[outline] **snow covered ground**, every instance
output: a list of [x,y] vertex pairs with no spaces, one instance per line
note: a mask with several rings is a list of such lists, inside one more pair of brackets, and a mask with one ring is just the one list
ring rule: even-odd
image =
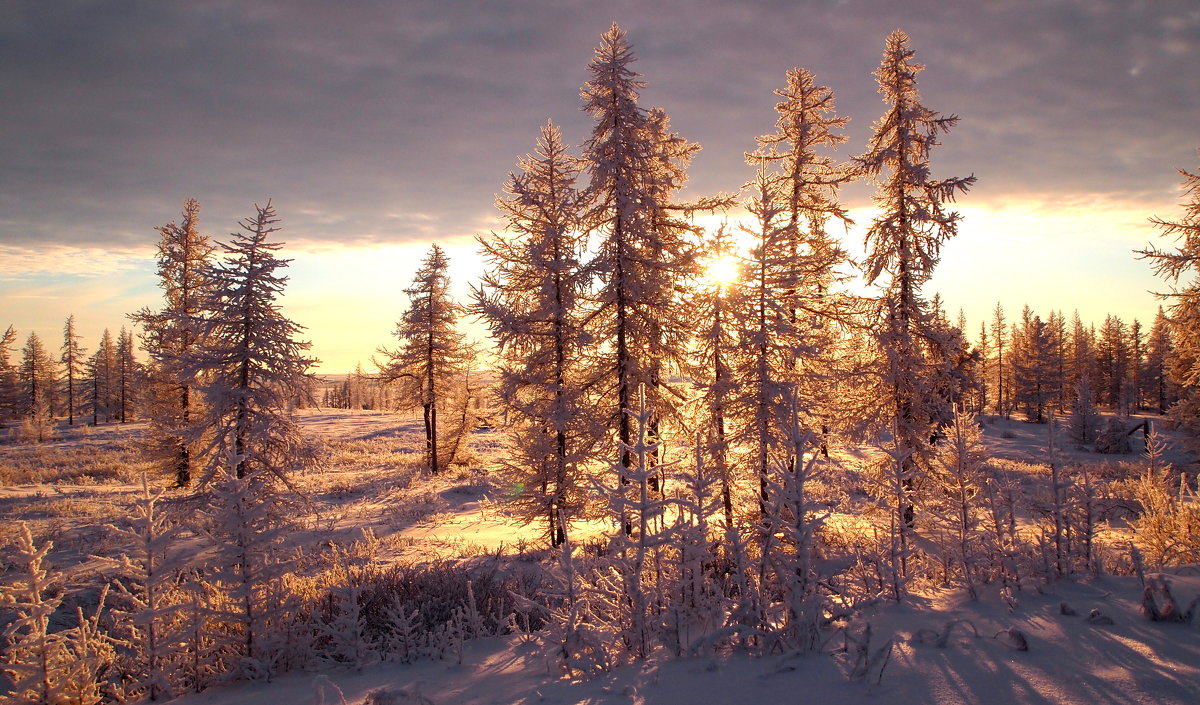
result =
[[[743,655],[676,660],[658,657],[585,682],[558,678],[534,641],[515,636],[480,640],[469,645],[463,661],[423,661],[410,665],[379,664],[355,673],[290,674],[274,682],[229,686],[175,701],[180,705],[255,705],[261,703],[431,703],[439,705],[561,704],[736,705],[755,703],[922,703],[986,705],[1193,705],[1200,701],[1200,630],[1195,626],[1149,622],[1140,617],[1137,578],[1105,578],[1090,584],[1061,583],[1044,594],[1026,595],[1014,611],[998,601],[971,603],[958,594],[939,594],[881,608],[870,620],[879,643],[894,638],[894,649],[880,677],[869,682],[847,680],[844,660],[824,655],[750,657]],[[1200,594],[1200,578],[1176,578],[1177,593]],[[1028,651],[1018,651],[1002,631],[1018,629],[1027,640]],[[1088,620],[1091,609],[1113,620],[1111,625]],[[945,646],[936,645],[947,625],[952,625]],[[1059,614],[1064,603],[1076,614]]]
[[[844,632],[828,632],[823,652],[804,656],[724,654],[676,660],[661,650],[649,659],[587,681],[562,679],[534,635],[520,634],[469,642],[462,660],[424,660],[408,665],[380,663],[362,669],[289,674],[269,682],[232,684],[176,700],[180,705],[275,703],[436,703],[621,703],[688,704],[817,702],[848,703],[1194,704],[1200,701],[1200,625],[1151,622],[1141,616],[1141,585],[1135,576],[1104,576],[1087,582],[1064,581],[1019,593],[1016,601],[1004,602],[993,589],[973,603],[960,591],[929,589],[898,604],[880,603],[851,626],[853,636],[870,624],[872,653],[889,654],[873,663],[865,679],[849,680],[852,656],[838,651],[846,643]],[[487,470],[503,450],[499,432],[472,433],[466,463],[432,480],[419,472],[420,421],[384,413],[326,410],[303,413],[303,428],[329,442],[329,462],[322,471],[297,478],[311,498],[311,512],[294,538],[302,544],[355,540],[369,528],[378,539],[375,559],[383,564],[488,555],[527,562],[545,557],[530,532],[504,513],[505,484]],[[88,556],[117,550],[104,527],[125,516],[138,488],[137,439],[142,427],[133,426],[64,430],[59,440],[39,446],[0,445],[0,515],[8,538],[21,520],[29,523],[36,537],[56,541],[49,560],[76,585],[86,585],[100,568]],[[1040,463],[1045,445],[1045,426],[993,419],[984,427],[990,452],[1011,462]],[[1174,594],[1184,605],[1200,593],[1200,570],[1186,566],[1171,577]],[[1109,459],[1067,448],[1068,460],[1096,463]]]

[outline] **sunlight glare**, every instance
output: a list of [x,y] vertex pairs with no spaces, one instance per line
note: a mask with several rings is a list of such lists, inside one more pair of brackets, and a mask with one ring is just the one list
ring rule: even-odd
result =
[[706,278],[713,286],[724,287],[736,281],[740,276],[739,258],[732,255],[722,255],[707,266]]

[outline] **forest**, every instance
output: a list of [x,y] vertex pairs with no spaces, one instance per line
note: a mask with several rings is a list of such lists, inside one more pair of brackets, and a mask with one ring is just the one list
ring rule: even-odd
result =
[[[904,668],[903,650],[995,635],[1003,658],[1030,650],[1041,632],[1013,615],[1049,604],[1063,620],[1077,611],[1061,596],[1128,590],[1128,611],[1196,654],[1200,603],[1200,509],[1194,455],[1200,448],[1199,176],[1183,170],[1183,215],[1148,214],[1165,244],[1130,253],[1163,277],[1163,305],[1146,320],[1082,321],[1078,313],[995,310],[976,331],[925,287],[961,221],[954,201],[968,198],[976,177],[936,174],[937,149],[959,120],[925,106],[916,81],[924,68],[904,31],[889,34],[875,78],[884,108],[862,153],[849,154],[833,91],[801,67],[782,78],[772,130],[754,139],[741,192],[680,200],[696,145],[675,132],[664,109],[640,104],[631,40],[615,23],[596,47],[580,97],[594,128],[574,148],[552,121],[542,125],[495,200],[505,229],[477,236],[486,273],[464,301],[451,295],[452,261],[434,242],[405,291],[406,308],[365,369],[321,379],[303,327],[285,315],[284,220],[266,199],[221,243],[201,233],[199,201],[188,198],[178,219],[156,228],[161,307],[139,309],[88,348],[68,317],[60,344],[8,328],[0,341],[0,470],[3,558],[4,688],[16,703],[154,702],[294,673],[318,674],[316,702],[348,701],[333,681],[378,665],[469,659],[471,641],[501,637],[532,644],[554,679],[585,683],[647,661],[807,655],[831,664],[855,694],[888,687],[887,668]],[[851,219],[840,189],[860,180],[875,189],[864,258],[854,260],[838,237]],[[463,525],[470,514],[502,539],[445,556],[411,532]],[[950,595],[992,611],[968,618],[928,607],[928,627],[886,632],[887,612]],[[1139,690],[1179,703],[1195,693],[1194,664]],[[361,702],[434,702],[423,694],[377,689]],[[1087,626],[1112,624],[1116,598],[1074,618]],[[489,340],[471,341],[462,329],[468,319],[486,325]]]

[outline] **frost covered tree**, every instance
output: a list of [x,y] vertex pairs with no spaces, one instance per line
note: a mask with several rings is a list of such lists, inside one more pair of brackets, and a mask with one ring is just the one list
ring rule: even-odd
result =
[[449,459],[439,455],[439,411],[443,409],[463,363],[465,351],[464,337],[455,326],[461,307],[451,298],[449,290],[449,259],[439,245],[433,244],[414,277],[411,287],[404,290],[411,303],[396,325],[394,333],[401,345],[395,350],[379,349],[387,359],[381,367],[383,380],[399,382],[402,388],[401,398],[412,400],[422,406],[427,467],[434,475],[442,470]]
[[1087,377],[1082,377],[1077,385],[1071,409],[1071,414],[1068,428],[1071,438],[1080,445],[1088,445],[1096,441],[1102,418],[1095,405],[1092,392]]
[[180,575],[188,566],[190,554],[178,537],[186,528],[157,505],[165,491],[151,492],[144,472],[141,496],[135,501],[132,525],[128,528],[115,528],[116,536],[126,543],[127,551],[117,560],[111,561],[121,577],[118,596],[128,603],[123,622],[126,632],[124,640],[131,650],[121,668],[128,681],[125,689],[127,695],[142,695],[152,702],[175,697],[177,682],[176,668],[185,656],[179,646],[185,640],[177,614],[182,608],[176,585]]
[[1095,348],[1096,391],[1101,402],[1124,416],[1128,412],[1127,404],[1123,403],[1127,400],[1130,362],[1130,350],[1128,329],[1120,318],[1109,314],[1100,329]]
[[18,373],[18,367],[11,358],[13,345],[18,335],[10,324],[0,336],[0,421],[18,417],[19,380]]
[[209,266],[202,275],[208,284],[200,309],[204,316],[195,334],[202,343],[193,347],[181,371],[183,378],[206,380],[202,388],[206,405],[200,426],[207,436],[203,482],[256,475],[265,481],[270,475],[284,482],[289,471],[308,460],[308,445],[290,417],[292,402],[308,391],[312,376],[308,370],[317,361],[305,355],[311,344],[296,339],[304,329],[283,315],[278,303],[288,279],[278,271],[291,262],[275,256],[282,243],[270,241],[280,222],[270,200],[263,206],[255,205],[256,215],[240,221],[241,232],[231,234],[231,243],[222,245],[224,259]]
[[633,461],[632,465],[614,464],[611,484],[593,477],[595,493],[607,504],[610,516],[618,519],[615,529],[609,538],[606,569],[599,574],[591,589],[597,602],[602,602],[619,641],[636,658],[643,659],[660,644],[661,613],[665,600],[663,592],[668,582],[666,577],[665,552],[678,543],[679,524],[666,524],[666,515],[679,505],[679,500],[653,492],[653,480],[662,476],[665,466],[653,463],[653,458],[660,457],[660,441],[650,441],[651,412],[646,405],[646,393],[639,395],[639,410],[629,413],[634,416],[635,439],[633,444],[622,448]]
[[289,473],[313,461],[312,448],[289,415],[296,399],[311,390],[309,369],[316,360],[305,356],[310,344],[296,340],[303,328],[283,315],[278,302],[288,280],[280,271],[291,261],[276,257],[282,243],[272,241],[280,222],[270,200],[263,206],[255,205],[256,214],[239,222],[241,230],[221,245],[225,257],[205,268],[206,293],[200,308],[204,316],[196,331],[198,343],[187,356],[182,372],[187,378],[203,380],[204,412],[197,424],[205,433],[202,456],[206,462],[197,482],[205,488],[196,525],[212,549],[204,570],[219,611],[214,618],[220,625],[206,637],[214,641],[210,648],[228,655],[228,670],[233,677],[261,677],[278,671],[281,649],[272,640],[277,618],[291,602],[281,581],[288,565],[282,542],[295,511],[277,485],[290,486]]
[[772,169],[779,177],[763,184],[779,190],[776,196],[780,212],[779,231],[772,234],[773,247],[780,249],[770,281],[783,315],[775,325],[792,350],[781,373],[794,388],[791,398],[800,405],[800,416],[826,449],[832,423],[846,421],[835,418],[847,405],[834,402],[834,382],[839,376],[835,361],[848,357],[838,347],[844,339],[839,329],[857,312],[856,302],[837,286],[849,276],[849,256],[826,230],[830,221],[838,221],[845,227],[852,223],[837,197],[840,187],[854,176],[850,166],[836,162],[829,152],[848,139],[840,132],[850,119],[837,115],[833,90],[817,84],[812,74],[801,67],[788,70],[786,88],[774,91],[781,99],[776,105],[776,132],[757,138],[758,150],[747,156],[748,162]]
[[897,29],[887,38],[883,61],[875,74],[888,109],[876,123],[866,153],[856,158],[859,169],[879,187],[873,199],[879,212],[866,231],[865,279],[881,288],[878,339],[884,355],[882,378],[887,389],[887,407],[892,443],[888,483],[892,488],[892,523],[897,533],[897,555],[892,556],[904,574],[915,521],[913,498],[917,479],[928,469],[930,439],[945,410],[931,383],[930,368],[947,364],[944,360],[927,360],[920,343],[935,336],[934,321],[920,292],[938,261],[941,244],[957,233],[959,214],[946,208],[958,192],[964,192],[975,182],[975,177],[932,179],[929,166],[930,150],[939,144],[938,137],[957,123],[957,116],[943,116],[921,105],[915,78],[924,67],[914,61],[907,34]]
[[985,486],[988,478],[985,465],[988,455],[982,440],[982,430],[974,416],[957,408],[952,423],[947,428],[947,441],[936,450],[930,478],[937,491],[928,493],[930,510],[949,535],[950,554],[958,565],[971,598],[977,599],[976,574],[980,560],[978,546],[984,503]]
[[1170,324],[1161,306],[1157,312],[1148,337],[1145,376],[1146,396],[1152,408],[1161,414],[1165,414],[1175,396],[1173,385],[1168,373],[1168,363],[1173,353],[1170,330]]
[[1004,357],[1005,343],[1008,337],[1008,333],[1004,310],[1000,302],[997,302],[994,310],[991,330],[996,352],[995,377],[995,413],[999,416],[1007,416],[1008,412],[1005,395],[1006,389],[1006,371],[1004,363]]
[[1161,296],[1169,301],[1173,348],[1168,368],[1169,376],[1179,387],[1179,399],[1172,407],[1172,416],[1189,433],[1191,447],[1200,446],[1200,379],[1200,174],[1181,170],[1185,199],[1183,217],[1177,222],[1156,217],[1150,220],[1167,236],[1176,238],[1177,244],[1173,250],[1161,249],[1152,245],[1138,252],[1142,258],[1150,260],[1156,274],[1171,283],[1173,289]]
[[118,411],[117,416],[122,424],[127,422],[132,414],[139,366],[134,356],[133,345],[133,336],[123,325],[116,341],[116,406]]
[[34,422],[48,422],[53,416],[52,397],[52,388],[56,381],[55,367],[52,359],[46,350],[40,338],[35,332],[31,332],[23,346],[19,377],[21,386],[21,409],[22,415]]
[[741,457],[748,459],[749,466],[746,472],[758,486],[760,516],[765,514],[770,475],[774,467],[787,464],[786,438],[783,434],[785,411],[781,401],[787,394],[787,381],[782,371],[787,370],[791,349],[787,328],[781,328],[778,322],[787,320],[787,312],[777,296],[779,284],[790,285],[790,280],[780,272],[787,268],[787,247],[780,244],[786,232],[782,226],[783,209],[779,199],[779,177],[760,162],[755,180],[746,185],[755,193],[746,204],[754,223],[742,229],[754,239],[744,261],[744,305],[735,310],[738,316],[735,326],[741,333],[742,354],[735,357],[732,363],[736,394],[731,401],[732,420],[731,441],[751,450]]
[[80,344],[81,336],[76,332],[74,315],[69,315],[64,325],[64,338],[60,358],[66,385],[66,400],[68,420],[68,425],[74,425],[75,412],[78,408],[77,401],[82,390],[81,375],[86,351]]
[[488,270],[476,291],[472,310],[486,321],[501,353],[499,395],[504,405],[519,417],[511,436],[512,455],[505,463],[523,490],[515,500],[524,506],[528,520],[544,519],[546,536],[556,548],[566,540],[566,530],[581,501],[577,474],[591,444],[587,434],[588,407],[582,396],[583,347],[587,339],[582,301],[588,282],[581,261],[586,241],[580,227],[581,199],[574,183],[582,165],[562,142],[559,129],[551,123],[542,128],[536,153],[519,160],[520,173],[511,174],[497,205],[507,221],[506,232],[478,238]]
[[112,421],[115,412],[114,393],[116,386],[116,349],[109,330],[105,328],[97,348],[87,363],[88,385],[90,389],[89,407],[92,417],[92,424],[97,425],[102,421]]
[[1027,419],[1036,423],[1044,423],[1050,403],[1058,396],[1058,389],[1061,385],[1059,359],[1055,355],[1055,341],[1053,328],[1026,306],[1023,312],[1019,331],[1012,341],[1011,365],[1013,370],[1011,395],[1014,405],[1024,409]]
[[785,400],[789,410],[785,429],[790,447],[787,461],[790,465],[779,469],[771,482],[764,508],[762,546],[762,575],[771,574],[772,591],[777,591],[784,610],[784,617],[775,629],[775,638],[788,648],[803,652],[815,650],[820,645],[820,630],[829,606],[819,587],[821,577],[815,559],[818,532],[828,514],[815,499],[818,487],[829,482],[828,469],[815,434],[802,425],[799,400],[791,397]]
[[145,307],[129,317],[143,330],[143,346],[150,358],[146,411],[150,421],[150,435],[155,452],[174,475],[176,484],[181,487],[189,485],[196,462],[192,445],[195,435],[192,428],[197,405],[193,393],[199,381],[187,374],[186,361],[200,341],[201,303],[207,294],[204,272],[211,262],[216,247],[198,231],[200,204],[194,199],[186,199],[181,220],[156,228],[161,238],[158,245],[157,272],[164,295],[164,307],[157,312]]
[[739,352],[738,329],[734,316],[740,305],[743,290],[739,272],[733,271],[732,234],[722,225],[707,242],[710,277],[689,294],[688,303],[699,326],[688,361],[689,373],[700,394],[697,402],[702,405],[705,418],[701,423],[707,430],[703,435],[707,440],[701,445],[715,475],[726,527],[733,527],[733,488],[735,481],[730,464],[730,435],[734,400],[738,392],[737,383],[733,376],[733,363]]
[[977,403],[974,408],[977,416],[983,416],[986,412],[988,404],[990,391],[992,388],[989,373],[989,362],[991,355],[992,345],[988,335],[986,321],[980,323],[979,337],[975,349],[979,355],[979,367],[977,377],[977,386],[978,390]]
[[589,181],[585,194],[590,206],[583,227],[595,236],[596,253],[588,268],[599,279],[591,328],[600,352],[593,373],[597,390],[606,407],[616,397],[607,421],[616,427],[624,467],[631,464],[633,394],[643,384],[655,414],[649,421],[651,436],[659,435],[659,414],[677,408],[679,399],[665,388],[673,366],[679,364],[691,326],[678,305],[676,291],[696,274],[696,252],[686,236],[690,230],[671,198],[684,184],[686,166],[699,148],[670,131],[667,115],[659,109],[647,110],[638,105],[639,91],[644,85],[630,66],[636,60],[625,33],[615,24],[603,35],[588,69],[592,77],[581,88],[585,111],[596,121],[583,153]]
[[100,620],[107,593],[107,587],[101,590],[95,612],[88,618],[80,607],[76,608],[77,623],[75,627],[51,629],[52,617],[63,600],[62,594],[55,595],[54,584],[61,582],[61,576],[52,573],[43,561],[52,544],[48,542],[36,548],[27,525],[22,524],[16,543],[16,563],[18,579],[6,599],[15,608],[13,617],[4,630],[5,648],[0,670],[8,675],[6,701],[23,705],[47,705],[61,703],[96,705],[101,702],[103,680],[115,658],[114,643],[100,629]]

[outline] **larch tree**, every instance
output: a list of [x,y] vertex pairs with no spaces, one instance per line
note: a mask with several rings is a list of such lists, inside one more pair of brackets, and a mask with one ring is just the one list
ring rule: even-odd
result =
[[1200,447],[1200,174],[1180,169],[1183,178],[1183,191],[1186,199],[1183,216],[1178,221],[1152,217],[1151,221],[1166,236],[1175,238],[1178,244],[1172,249],[1164,249],[1151,245],[1139,252],[1141,258],[1150,260],[1156,274],[1171,284],[1171,291],[1159,295],[1172,303],[1169,307],[1173,348],[1168,367],[1169,378],[1178,386],[1179,399],[1171,408],[1172,415],[1189,436],[1189,446]]
[[1006,372],[1004,362],[1005,342],[1008,337],[1004,310],[1001,303],[997,302],[993,312],[992,330],[992,338],[996,352],[995,377],[996,381],[995,388],[995,413],[999,416],[1007,416],[1008,412],[1006,404],[1006,387],[1005,382]]
[[936,450],[930,478],[937,491],[928,495],[929,508],[946,531],[951,556],[959,565],[971,599],[978,599],[976,586],[977,556],[979,552],[977,548],[984,505],[985,486],[988,478],[986,464],[988,454],[982,438],[982,431],[975,417],[959,408],[955,410],[953,421],[947,428],[947,442]]
[[943,116],[921,105],[915,78],[924,67],[915,61],[907,34],[896,29],[887,39],[882,65],[875,74],[888,109],[876,123],[866,152],[855,160],[862,172],[879,186],[874,199],[879,214],[869,226],[866,236],[866,282],[882,287],[878,340],[884,354],[883,378],[888,391],[886,416],[890,418],[892,443],[887,483],[891,495],[895,541],[891,558],[899,570],[893,574],[893,594],[898,600],[902,593],[915,518],[913,499],[917,478],[928,468],[931,438],[938,420],[946,414],[930,380],[930,367],[944,365],[944,360],[927,360],[920,344],[936,335],[927,303],[921,297],[921,286],[928,281],[938,260],[942,243],[957,234],[959,214],[946,208],[958,193],[967,191],[976,179],[972,176],[934,180],[929,172],[930,150],[939,144],[938,137],[957,123],[957,116]]
[[776,246],[784,248],[774,286],[784,309],[780,325],[793,348],[785,374],[805,427],[814,433],[827,453],[827,436],[842,404],[834,404],[835,362],[840,356],[839,343],[844,339],[838,328],[849,322],[858,303],[836,287],[849,278],[849,256],[827,231],[829,221],[839,221],[844,228],[852,223],[838,199],[839,188],[854,177],[850,166],[836,162],[829,152],[848,139],[841,133],[850,118],[837,115],[833,90],[817,84],[813,75],[802,67],[788,70],[786,87],[774,92],[781,99],[776,105],[776,132],[756,138],[758,149],[747,157],[751,163],[760,162],[774,169],[780,177],[771,184],[777,189],[782,215]]
[[630,66],[636,60],[625,33],[615,24],[603,35],[589,68],[591,77],[581,89],[585,110],[596,122],[583,153],[589,180],[585,193],[590,205],[583,227],[596,236],[596,253],[588,268],[599,280],[592,329],[602,354],[595,368],[596,387],[604,405],[616,396],[607,421],[616,427],[624,467],[631,467],[633,397],[641,384],[646,386],[647,404],[653,411],[648,423],[651,439],[658,439],[661,414],[677,408],[679,398],[665,387],[673,365],[680,364],[690,326],[679,306],[676,294],[696,272],[697,252],[686,236],[691,229],[680,217],[683,211],[670,200],[685,183],[685,168],[699,147],[671,132],[666,114],[659,109],[647,110],[638,105],[639,91],[644,85]]
[[1090,384],[1094,377],[1094,341],[1089,328],[1084,326],[1077,310],[1073,315],[1068,348],[1068,371],[1067,382],[1073,394],[1080,382],[1086,379]]
[[21,409],[24,416],[36,423],[48,422],[52,418],[51,389],[56,382],[54,363],[44,346],[40,338],[35,332],[31,331],[22,350],[22,356],[20,368],[21,398]]
[[280,272],[290,261],[276,256],[283,244],[273,240],[280,222],[270,200],[241,222],[229,243],[221,243],[224,256],[204,269],[205,295],[200,303],[201,323],[195,330],[197,343],[182,360],[181,373],[185,379],[202,380],[203,412],[194,426],[203,432],[203,439],[191,437],[205,462],[196,483],[205,490],[196,527],[212,549],[206,571],[208,584],[228,605],[215,617],[221,625],[213,633],[214,647],[231,655],[229,670],[234,677],[261,677],[275,672],[280,644],[270,641],[275,619],[288,605],[288,593],[280,583],[290,564],[283,556],[284,540],[295,510],[279,487],[292,489],[291,472],[314,462],[314,449],[290,417],[294,403],[312,390],[310,368],[317,361],[305,355],[311,344],[297,340],[304,329],[285,316],[278,305],[289,279]]
[[116,387],[116,349],[110,331],[105,328],[97,348],[87,363],[87,372],[89,377],[90,395],[89,406],[93,425],[98,425],[102,420],[106,422],[111,421],[115,415],[114,391]]
[[1131,323],[1129,329],[1129,363],[1127,371],[1127,395],[1130,412],[1136,412],[1143,406],[1142,391],[1143,387],[1145,348],[1145,329],[1139,320],[1135,318]]
[[64,325],[64,337],[60,359],[66,384],[66,400],[68,419],[68,425],[74,425],[75,413],[77,409],[76,402],[82,389],[80,384],[86,350],[80,344],[81,336],[76,332],[74,315],[69,315]]
[[980,359],[980,368],[978,378],[979,390],[975,412],[978,417],[986,413],[989,397],[989,393],[992,388],[989,377],[988,367],[992,346],[988,334],[986,321],[980,323],[980,330],[976,349],[979,353]]
[[1026,305],[1023,312],[1018,336],[1013,339],[1011,347],[1012,385],[1011,393],[1013,404],[1022,408],[1028,420],[1038,424],[1046,422],[1050,405],[1057,397],[1061,383],[1058,377],[1059,367],[1055,354],[1054,330]]
[[736,262],[732,233],[723,225],[707,241],[707,274],[687,297],[687,303],[698,323],[698,331],[689,357],[689,374],[699,392],[698,403],[703,406],[700,437],[707,440],[701,442],[699,451],[709,458],[716,480],[727,531],[734,526],[733,487],[735,483],[729,458],[731,422],[738,384],[733,374],[733,364],[739,353],[738,327],[734,315],[742,307],[743,283]]
[[174,475],[176,485],[183,487],[190,484],[196,462],[191,440],[194,436],[193,419],[197,411],[194,390],[199,381],[188,375],[185,362],[200,342],[201,303],[207,295],[204,274],[213,257],[215,246],[199,232],[199,203],[194,199],[186,199],[180,223],[172,222],[156,228],[161,238],[158,245],[157,270],[164,296],[164,307],[156,312],[146,307],[129,317],[142,328],[144,348],[150,357],[146,411],[149,415],[152,444]]
[[121,423],[126,423],[131,415],[131,410],[134,404],[134,397],[139,367],[134,355],[133,346],[133,335],[122,325],[116,344],[116,392],[117,417]]
[[195,330],[199,344],[188,354],[182,373],[187,379],[202,379],[206,408],[200,425],[208,435],[204,481],[261,476],[259,481],[269,481],[272,477],[286,483],[288,473],[308,458],[306,442],[290,417],[293,401],[309,391],[310,369],[316,360],[305,355],[311,345],[296,338],[305,329],[284,316],[278,302],[289,279],[278,272],[291,261],[275,256],[282,243],[272,241],[280,222],[270,200],[263,206],[255,205],[256,214],[239,222],[241,232],[231,234],[231,243],[222,243],[224,259],[208,266],[203,275],[208,284],[201,306],[202,324]]
[[1109,314],[1100,329],[1095,348],[1096,390],[1102,402],[1119,413],[1124,413],[1123,399],[1125,395],[1128,372],[1129,357],[1128,332],[1126,326],[1119,317]]
[[586,243],[580,224],[582,199],[574,184],[583,164],[569,154],[557,127],[550,123],[542,128],[536,152],[518,161],[520,172],[511,174],[497,205],[507,222],[506,232],[478,238],[488,269],[480,286],[475,289],[472,310],[487,323],[501,355],[498,397],[520,419],[511,432],[511,458],[505,463],[522,490],[515,500],[523,507],[528,521],[545,520],[545,534],[555,548],[567,541],[567,526],[582,504],[578,470],[596,439],[586,426],[590,415],[582,390],[583,347],[587,339],[582,301],[588,283],[581,262]]
[[1060,413],[1065,412],[1068,406],[1069,390],[1067,384],[1068,363],[1067,358],[1067,333],[1066,320],[1061,311],[1051,311],[1046,320],[1046,324],[1051,338],[1051,354],[1053,359],[1054,375],[1052,380],[1054,384],[1053,392],[1056,403],[1056,410]]
[[0,420],[6,420],[18,417],[19,378],[18,373],[18,365],[14,363],[11,357],[17,337],[15,329],[10,324],[0,336]]
[[404,388],[400,398],[413,400],[422,406],[427,467],[433,475],[441,471],[449,459],[439,454],[438,414],[451,394],[453,385],[465,358],[466,348],[463,336],[455,326],[462,307],[450,296],[449,259],[439,245],[433,244],[414,277],[412,286],[404,290],[411,303],[396,325],[394,333],[401,343],[397,350],[379,349],[387,359],[381,367],[383,380],[397,382]]
[[766,515],[771,472],[776,468],[789,466],[790,448],[785,430],[790,392],[787,376],[794,350],[787,306],[778,293],[796,284],[792,277],[783,204],[780,199],[782,178],[759,159],[755,179],[744,186],[753,194],[745,205],[754,220],[742,230],[754,240],[743,261],[742,304],[733,309],[735,329],[739,331],[740,352],[731,359],[731,371],[735,384],[730,406],[731,425],[730,442],[747,448],[750,452],[741,454],[743,473],[757,482],[760,520]]
[[1172,358],[1172,347],[1169,321],[1160,305],[1151,327],[1147,343],[1146,368],[1146,378],[1147,396],[1152,406],[1159,414],[1165,414],[1174,396],[1174,392],[1167,370],[1168,361]]

